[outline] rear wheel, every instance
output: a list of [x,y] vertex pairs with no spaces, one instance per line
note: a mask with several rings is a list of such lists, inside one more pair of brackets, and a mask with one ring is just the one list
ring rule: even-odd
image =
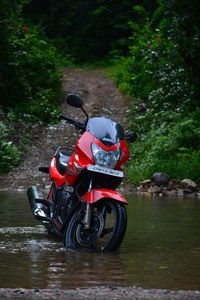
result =
[[127,222],[127,218],[126,209],[123,203],[110,199],[105,199],[101,201],[96,203],[92,206],[91,221],[90,229],[85,229],[85,228],[82,222],[84,215],[84,211],[82,207],[78,209],[72,218],[67,228],[65,238],[66,247],[71,249],[90,248],[96,251],[106,252],[107,251],[114,251],[118,249],[124,237],[126,229]]

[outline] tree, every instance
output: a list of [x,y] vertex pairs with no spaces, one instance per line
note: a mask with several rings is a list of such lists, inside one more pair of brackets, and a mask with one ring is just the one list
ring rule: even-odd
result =
[[127,0],[122,1],[118,0],[85,0],[81,1],[75,0],[65,0],[59,2],[55,0],[46,0],[44,1],[34,0],[25,8],[25,15],[29,15],[36,23],[41,22],[44,27],[46,32],[49,37],[57,41],[57,46],[62,48],[80,61],[94,59],[102,58],[112,50],[117,49],[123,53],[127,52],[129,42],[128,38],[130,34],[129,20],[133,17],[133,1]]

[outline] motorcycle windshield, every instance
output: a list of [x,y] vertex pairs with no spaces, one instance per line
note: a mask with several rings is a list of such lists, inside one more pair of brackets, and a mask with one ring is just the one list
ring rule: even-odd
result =
[[110,119],[103,117],[95,117],[89,119],[87,125],[86,130],[91,134],[97,138],[99,140],[105,145],[107,146],[111,146],[118,143],[122,140],[124,139],[124,131],[121,125],[118,123]]

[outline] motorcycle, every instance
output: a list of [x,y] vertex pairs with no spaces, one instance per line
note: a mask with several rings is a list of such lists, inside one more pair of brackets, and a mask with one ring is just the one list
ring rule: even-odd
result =
[[39,170],[50,175],[51,183],[51,187],[47,199],[44,198],[36,185],[28,188],[27,192],[30,205],[34,217],[43,223],[50,232],[61,236],[67,249],[73,249],[73,250],[85,248],[101,252],[114,251],[118,249],[125,235],[127,224],[127,219],[126,206],[128,203],[124,197],[115,190],[120,184],[124,176],[121,166],[128,160],[130,154],[128,148],[126,141],[134,142],[138,136],[133,132],[129,132],[125,141],[124,131],[121,125],[111,119],[104,117],[94,117],[90,118],[83,107],[83,103],[80,97],[71,94],[66,97],[67,104],[82,110],[86,117],[86,122],[81,122],[60,114],[60,119],[64,120],[68,123],[74,125],[76,129],[81,135],[80,139],[76,142],[75,150],[69,150],[59,147],[54,154],[49,167],[40,167]]

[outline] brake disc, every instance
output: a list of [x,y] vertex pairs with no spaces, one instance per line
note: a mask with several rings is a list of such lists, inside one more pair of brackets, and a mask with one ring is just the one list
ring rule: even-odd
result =
[[76,237],[77,241],[81,246],[85,246],[85,247],[89,246],[95,242],[100,236],[103,230],[104,226],[104,220],[102,214],[98,212],[93,212],[91,218],[91,222],[90,227],[89,229],[85,229],[84,224],[80,223],[77,226],[76,233]]

